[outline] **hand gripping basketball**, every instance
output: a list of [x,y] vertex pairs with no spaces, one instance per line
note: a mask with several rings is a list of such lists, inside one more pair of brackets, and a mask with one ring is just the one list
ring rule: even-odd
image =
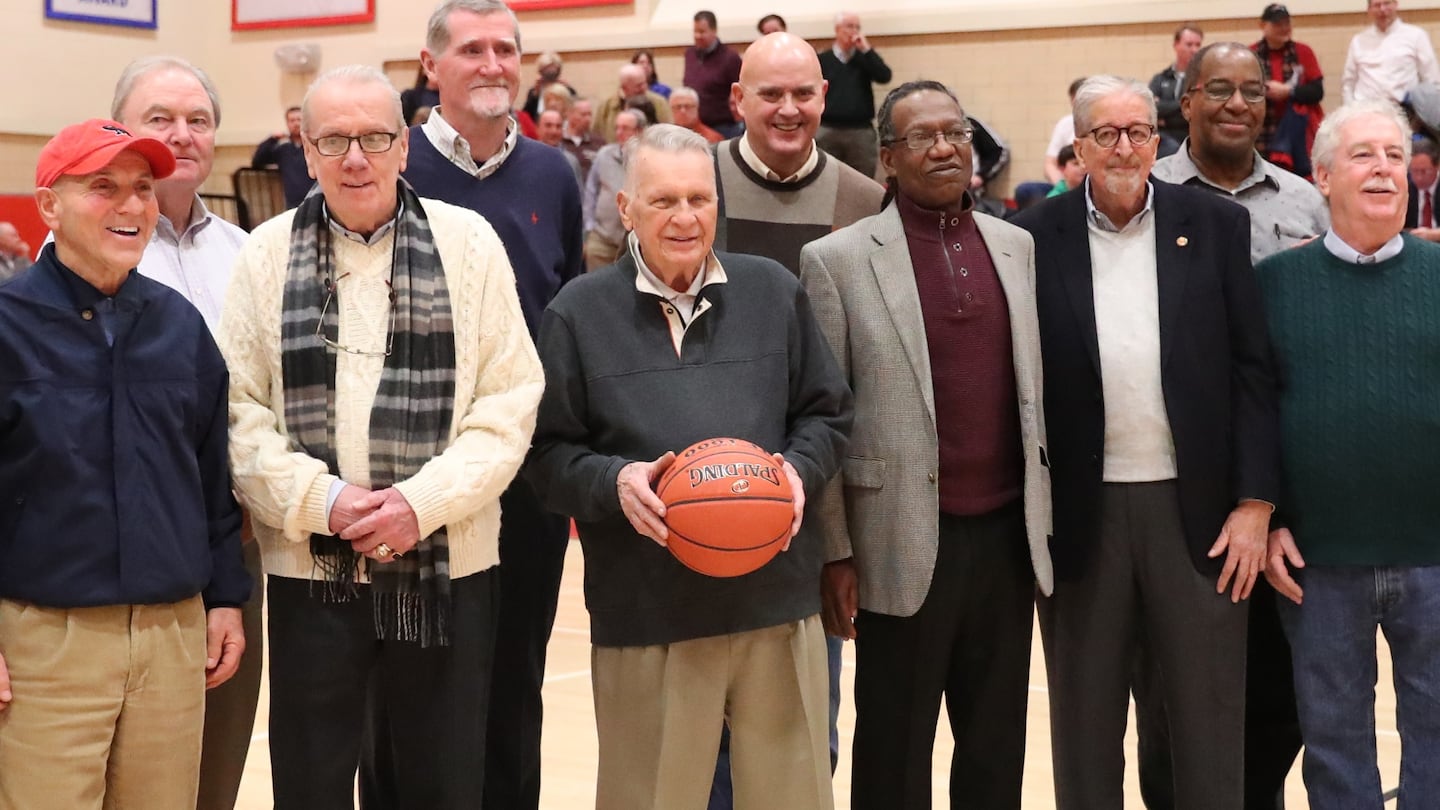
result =
[[651,462],[633,462],[622,467],[617,478],[617,489],[622,511],[636,532],[653,540],[663,547],[667,545],[668,530],[664,522],[665,505],[652,489],[656,480],[670,467],[675,458],[674,452],[668,452]]
[[705,440],[683,450],[661,478],[655,492],[665,504],[664,522],[668,529],[667,546],[680,563],[700,573],[720,577],[742,576],[763,566],[788,545],[799,526],[804,501],[803,487],[793,468],[778,454],[770,454],[752,443],[731,437]]

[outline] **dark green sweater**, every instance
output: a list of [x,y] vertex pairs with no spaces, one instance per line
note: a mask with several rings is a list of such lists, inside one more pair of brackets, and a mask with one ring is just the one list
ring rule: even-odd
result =
[[1308,565],[1440,565],[1440,501],[1434,493],[1440,478],[1440,247],[1408,236],[1400,255],[1374,265],[1354,265],[1332,256],[1321,240],[1271,256],[1256,267],[1265,300],[1281,383],[1280,413],[1285,482],[1282,510]]

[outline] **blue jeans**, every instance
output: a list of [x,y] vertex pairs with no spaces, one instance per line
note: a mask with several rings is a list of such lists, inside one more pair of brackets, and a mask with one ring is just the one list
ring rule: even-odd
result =
[[1304,590],[1303,606],[1279,599],[1281,619],[1292,649],[1301,731],[1305,747],[1303,774],[1312,810],[1380,810],[1383,804],[1375,737],[1375,686],[1378,680],[1376,637],[1377,624],[1390,646],[1397,703],[1396,718],[1402,749],[1399,808],[1433,807],[1440,796],[1440,567],[1375,567],[1315,565],[1295,573]]
[[[838,763],[838,715],[840,700],[841,652],[844,640],[827,634],[826,639],[829,680],[829,741],[832,775]],[[733,806],[733,790],[730,771],[729,730],[727,725],[722,727],[722,736],[707,810],[731,810]]]

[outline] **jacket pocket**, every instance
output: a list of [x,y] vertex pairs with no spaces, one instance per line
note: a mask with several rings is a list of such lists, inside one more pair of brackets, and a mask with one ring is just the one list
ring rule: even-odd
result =
[[881,458],[859,457],[845,457],[842,463],[842,469],[847,487],[853,487],[873,489],[883,489],[885,481],[886,460]]

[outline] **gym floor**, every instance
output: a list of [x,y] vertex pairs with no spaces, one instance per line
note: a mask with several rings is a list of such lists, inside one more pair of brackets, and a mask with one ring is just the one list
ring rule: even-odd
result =
[[[579,810],[593,806],[597,752],[589,673],[590,649],[582,589],[582,559],[579,542],[570,543],[555,629],[550,643],[545,692],[546,715],[543,742],[544,774],[540,806],[546,810]],[[1045,671],[1037,627],[1032,655],[1024,800],[1025,810],[1048,810],[1053,804]],[[267,810],[272,807],[268,747],[268,693],[262,686],[261,705],[237,810]],[[1394,720],[1395,702],[1388,657],[1382,637],[1377,695],[1377,737],[1383,783],[1388,787],[1397,783],[1400,747]],[[854,671],[854,645],[846,645],[842,709],[839,721],[841,756],[834,782],[836,808],[849,807],[850,755],[855,710],[849,699]],[[935,808],[948,806],[948,769],[952,746],[947,726],[942,722],[937,732],[932,783]],[[1141,807],[1133,760],[1134,732],[1127,737],[1127,806]],[[1286,786],[1287,807],[1296,810],[1307,807],[1297,763]]]

